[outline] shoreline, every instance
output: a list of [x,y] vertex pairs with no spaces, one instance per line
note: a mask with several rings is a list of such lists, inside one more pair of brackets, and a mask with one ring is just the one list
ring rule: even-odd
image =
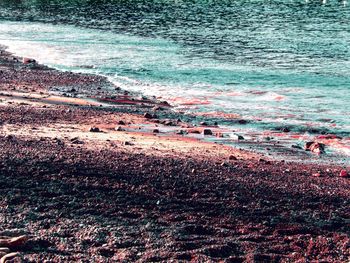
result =
[[[139,97],[117,88],[103,89],[104,85],[110,85],[104,77],[62,72],[36,64],[23,64],[21,59],[14,59],[7,51],[0,51],[0,143],[2,151],[0,155],[1,200],[1,236],[27,235],[31,239],[14,251],[20,251],[25,261],[32,262],[47,260],[77,261],[81,260],[104,261],[212,261],[243,262],[317,260],[339,261],[350,259],[349,219],[350,179],[338,176],[343,169],[349,171],[349,167],[332,164],[310,164],[276,160],[267,155],[247,151],[203,140],[206,134],[223,132],[210,124],[198,126],[172,116],[167,103]],[[179,132],[184,131],[192,136],[185,136]]]
[[[111,82],[106,76],[65,71],[54,69],[54,71],[74,76],[88,76],[87,87],[79,86],[70,83],[55,87],[48,87],[47,93],[53,103],[69,104],[69,100],[73,104],[80,104],[93,107],[101,107],[124,112],[144,114],[146,112],[156,116],[155,121],[166,119],[162,134],[171,136],[179,132],[184,136],[231,147],[235,149],[241,149],[269,159],[308,163],[316,165],[322,164],[350,167],[349,147],[350,137],[324,132],[316,132],[317,128],[309,127],[310,132],[292,132],[289,124],[281,125],[280,129],[264,130],[251,130],[249,125],[250,121],[243,118],[237,114],[228,114],[217,112],[207,112],[187,113],[184,109],[178,110],[166,101],[162,101],[154,97],[145,97],[141,93],[124,90]],[[324,149],[323,154],[314,153],[306,148],[306,144],[311,141],[321,145]],[[140,128],[146,132],[151,132],[158,127],[148,126]],[[205,136],[200,135],[204,129],[210,129],[212,133]],[[137,132],[139,128],[128,130]],[[46,65],[38,67],[49,69]],[[19,63],[22,58],[16,57]],[[0,46],[1,51],[6,47]],[[187,124],[183,128],[182,122]],[[8,55],[14,56],[5,50]],[[178,118],[182,123],[177,123]],[[60,83],[52,83],[56,85]]]

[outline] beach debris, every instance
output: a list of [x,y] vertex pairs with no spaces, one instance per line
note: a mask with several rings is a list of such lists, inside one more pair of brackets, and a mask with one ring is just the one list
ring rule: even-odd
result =
[[114,129],[117,131],[125,131],[125,129],[124,129],[120,126],[118,126]]
[[22,62],[24,64],[32,64],[36,63],[36,60],[31,58],[25,57],[23,57]]
[[321,154],[325,153],[325,145],[321,143],[310,141],[311,142],[306,142],[305,147],[304,145],[304,149],[307,151],[310,151],[317,154]]
[[97,127],[91,127],[89,131],[92,132],[101,132],[101,130]]
[[125,146],[133,146],[134,144],[132,142],[126,141],[124,143]]
[[204,126],[208,126],[209,125],[205,122],[200,122],[200,125]]
[[203,129],[202,134],[205,135],[212,135],[213,134],[211,129]]
[[345,178],[349,176],[348,172],[346,172],[348,171],[344,169],[340,171],[339,176]]
[[153,129],[153,133],[159,133],[160,132],[159,129]]

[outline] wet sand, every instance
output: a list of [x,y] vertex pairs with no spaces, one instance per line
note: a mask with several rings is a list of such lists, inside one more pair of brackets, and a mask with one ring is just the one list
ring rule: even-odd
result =
[[350,167],[325,164],[313,164],[272,159],[264,155],[201,140],[203,131],[209,129],[214,136],[221,131],[214,125],[193,126],[172,113],[171,106],[164,102],[130,93],[112,85],[102,77],[61,72],[36,64],[23,64],[21,60],[1,50],[0,61],[0,193],[0,236],[27,236],[29,240],[9,250],[20,253],[23,262],[191,262],[345,262],[350,260],[350,211],[350,179],[338,175]]

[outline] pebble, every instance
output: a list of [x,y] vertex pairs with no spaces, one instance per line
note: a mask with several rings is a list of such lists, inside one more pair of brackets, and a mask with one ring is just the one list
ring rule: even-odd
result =
[[209,129],[204,129],[202,133],[204,135],[212,135],[213,134],[211,130]]
[[242,135],[236,134],[230,134],[229,137],[235,140],[244,140],[244,137]]
[[321,177],[321,173],[319,172],[315,173],[312,175],[315,177]]
[[325,145],[321,143],[310,141],[311,142],[306,142],[304,148],[306,151],[310,151],[314,153],[319,154],[325,153]]
[[233,155],[230,155],[229,158],[229,160],[237,160],[237,157]]
[[91,127],[90,130],[90,132],[101,132],[101,130],[97,127]]
[[23,57],[22,62],[23,64],[27,64],[36,63],[36,60],[34,59],[29,58],[25,57]]
[[345,170],[341,170],[339,174],[339,176],[345,178],[349,176],[348,172]]
[[177,130],[176,134],[181,135],[187,134],[186,133],[186,131],[182,130],[178,131]]
[[163,108],[159,106],[155,106],[151,109],[154,111],[159,111],[163,110]]
[[146,113],[142,116],[147,119],[151,119],[155,117],[153,115],[149,113]]

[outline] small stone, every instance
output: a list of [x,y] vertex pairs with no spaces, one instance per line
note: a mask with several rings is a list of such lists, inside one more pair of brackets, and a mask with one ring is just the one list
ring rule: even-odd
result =
[[305,147],[304,145],[304,149],[307,151],[310,151],[317,154],[321,154],[325,153],[325,145],[321,143],[316,142],[312,142],[313,141],[309,142],[306,142]]
[[118,123],[118,125],[125,125],[125,122],[123,120],[119,120]]
[[114,129],[117,131],[124,131],[126,129],[124,129],[120,126],[118,126]]
[[231,136],[229,137],[235,140],[244,140],[244,137],[240,135],[236,134],[232,134],[228,135]]
[[237,160],[237,157],[233,155],[230,155],[229,158],[229,160]]
[[205,122],[200,122],[200,125],[204,126],[208,126],[209,125]]
[[248,121],[243,119],[242,119],[237,122],[240,124],[247,124]]
[[178,135],[183,135],[187,133],[183,130],[180,130],[175,133]]
[[220,132],[216,132],[218,133],[215,133],[215,136],[218,138],[224,138],[224,134]]
[[311,175],[315,176],[313,177],[321,177],[321,173],[319,172],[317,172]]
[[166,101],[161,101],[161,104],[168,106],[170,106],[170,104]]
[[23,57],[22,62],[24,64],[29,64],[36,63],[36,61],[37,60],[33,59],[27,57]]
[[[80,138],[77,137],[75,137],[70,140],[72,144],[84,144],[84,142],[78,139]],[[60,141],[59,139],[58,144],[60,144],[59,141]],[[63,142],[62,143],[63,145]]]
[[167,122],[166,120],[163,124],[167,126],[173,126],[174,125],[172,121],[167,120]]
[[129,146],[135,145],[131,142],[127,141],[126,141],[125,140],[124,145]]
[[159,106],[155,106],[151,109],[154,111],[159,111],[163,110],[163,108]]
[[204,135],[212,135],[213,134],[211,130],[209,129],[204,129],[202,133]]
[[348,172],[345,170],[341,170],[339,174],[339,176],[345,178],[349,176]]
[[153,117],[153,115],[149,113],[146,113],[142,116],[147,119],[152,119]]
[[97,127],[91,127],[90,130],[90,132],[101,132],[101,130]]
[[159,129],[155,129],[154,128],[153,133],[159,133],[160,132]]

